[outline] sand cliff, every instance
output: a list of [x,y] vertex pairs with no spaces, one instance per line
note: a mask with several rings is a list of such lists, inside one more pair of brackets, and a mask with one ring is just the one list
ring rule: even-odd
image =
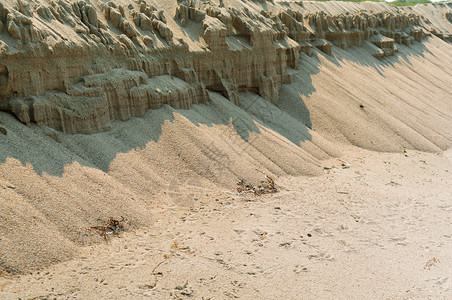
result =
[[[152,225],[151,204],[168,202],[185,207],[194,203],[194,194],[209,194],[211,189],[234,190],[237,180],[259,181],[265,173],[275,178],[303,175],[322,175],[325,171],[324,160],[340,156],[344,144],[381,152],[402,152],[406,150],[440,152],[452,146],[452,96],[451,4],[433,4],[399,8],[380,3],[272,1],[126,1],[21,1],[5,0],[0,5],[0,230],[0,271],[18,274],[73,257],[81,247],[104,240],[86,229],[108,218],[124,216],[128,221],[127,230]],[[179,193],[194,186],[199,189],[180,198]]]
[[[33,122],[67,133],[91,133],[108,130],[112,120],[127,120],[133,117],[142,117],[148,109],[154,109],[166,104],[176,108],[188,108],[194,103],[206,103],[209,99],[208,90],[220,92],[234,104],[240,105],[240,92],[250,91],[273,103],[278,102],[281,85],[292,82],[293,73],[287,70],[298,69],[300,53],[311,55],[313,46],[331,56],[334,45],[344,49],[353,46],[366,46],[370,55],[379,58],[397,53],[397,44],[409,45],[433,34],[450,41],[450,32],[431,21],[415,9],[397,8],[382,4],[349,5],[345,8],[328,11],[323,5],[300,2],[243,2],[239,1],[219,2],[171,1],[163,7],[164,2],[93,2],[61,0],[54,2],[7,1],[0,5],[0,109],[11,112],[26,124]],[[430,5],[439,8],[432,19],[445,18],[441,24],[451,19],[452,10],[447,4]]]

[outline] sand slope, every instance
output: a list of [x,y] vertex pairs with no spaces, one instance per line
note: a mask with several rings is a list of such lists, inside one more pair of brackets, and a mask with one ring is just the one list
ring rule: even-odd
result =
[[84,247],[77,258],[30,275],[0,279],[0,297],[5,299],[30,298],[35,297],[125,299],[200,299],[204,298],[277,299],[403,299],[448,298],[452,291],[450,217],[451,210],[452,164],[450,150],[445,155],[409,151],[405,154],[378,153],[346,146],[342,159],[350,164],[351,168],[342,169],[339,159],[324,160],[325,165],[332,168],[319,177],[279,178],[277,183],[284,188],[280,193],[256,198],[235,196],[213,189],[182,206],[164,199],[151,206],[155,216],[153,226],[92,247]]
[[[146,262],[146,273],[174,241],[188,242],[188,238],[178,238],[178,228],[184,226],[178,218],[173,228],[167,222],[199,204],[195,200],[203,197],[205,203],[226,198],[235,191],[237,181],[257,182],[267,175],[288,186],[288,190],[274,197],[294,210],[290,219],[268,225],[274,213],[273,205],[267,205],[272,198],[266,198],[250,207],[244,202],[228,211],[230,225],[238,212],[254,213],[264,209],[272,212],[256,221],[247,215],[237,233],[227,232],[231,239],[241,232],[260,238],[255,222],[272,226],[274,236],[279,231],[306,236],[290,226],[306,222],[298,218],[306,210],[313,209],[312,217],[302,232],[318,230],[331,240],[311,247],[314,252],[292,247],[292,241],[274,238],[275,243],[259,259],[264,265],[249,271],[245,268],[238,279],[223,270],[228,281],[247,281],[256,273],[271,274],[262,282],[255,281],[242,293],[239,288],[226,289],[220,297],[231,295],[274,298],[280,295],[297,298],[288,291],[276,291],[284,279],[287,288],[305,282],[299,278],[292,281],[282,275],[292,263],[292,254],[302,251],[305,255],[295,267],[295,274],[303,273],[306,264],[313,259],[319,261],[307,288],[316,295],[334,296],[330,283],[351,272],[353,261],[371,260],[341,286],[342,296],[353,298],[355,289],[346,289],[353,280],[371,285],[376,277],[364,277],[368,266],[389,259],[376,276],[388,276],[386,280],[394,280],[406,264],[414,264],[399,251],[395,258],[389,255],[401,243],[437,243],[437,252],[422,257],[418,248],[407,251],[421,261],[416,267],[419,272],[429,259],[442,256],[441,261],[449,262],[448,221],[451,182],[447,157],[437,162],[435,155],[450,148],[452,143],[452,52],[446,36],[434,35],[408,46],[396,43],[398,51],[394,56],[375,58],[375,46],[366,40],[360,47],[350,45],[345,50],[332,45],[332,56],[313,46],[312,57],[302,52],[296,66],[286,67],[283,75],[274,73],[275,77],[290,76],[291,84],[281,84],[278,93],[267,93],[268,81],[257,94],[255,84],[230,92],[206,88],[207,103],[192,104],[190,109],[177,109],[165,104],[157,109],[146,110],[143,117],[132,117],[123,122],[113,118],[108,131],[89,134],[66,134],[44,125],[22,124],[5,105],[7,98],[0,98],[0,126],[6,134],[0,133],[0,276],[25,273],[82,255],[93,249],[108,256],[100,261],[102,277],[107,273],[108,258],[121,242],[114,239],[112,248],[90,227],[104,224],[110,218],[125,218],[125,231],[130,232],[155,228],[157,219],[166,225],[139,241],[140,245],[133,244],[133,232],[127,239],[140,253],[132,253],[124,260],[150,255],[153,263]],[[381,170],[365,171],[374,167],[363,162],[364,184],[358,172],[330,177],[325,175],[325,168],[347,156],[358,162],[365,152],[382,169],[379,152],[396,152],[395,156],[380,154],[401,163],[404,151],[425,151],[431,154],[415,154],[433,164],[424,175],[421,161],[416,161],[417,172],[410,177],[410,164],[400,167],[400,176],[409,177],[400,191],[390,188],[379,192],[398,178]],[[421,276],[423,295],[428,296],[426,280],[449,283],[435,291],[436,295],[448,295],[451,280],[441,271],[437,277],[415,274],[399,281],[377,296],[403,296],[401,286],[416,295],[416,289],[409,285]],[[351,208],[368,217],[377,210],[374,222],[377,226],[358,229],[347,235],[363,251],[354,256],[341,251],[351,243],[335,231],[345,220],[354,222],[359,213],[343,214]],[[302,9],[338,14],[348,11],[355,13],[361,8],[378,11],[397,11],[386,4],[308,3]],[[193,267],[207,266],[204,255],[216,266],[218,261],[209,252],[195,257],[183,271],[170,267],[182,277],[187,276],[198,296],[207,295],[218,285],[193,285]],[[451,29],[446,15],[451,6],[439,4],[412,8],[419,14],[428,14],[433,26],[445,34]],[[203,226],[215,228],[215,234],[223,238],[222,206],[215,206],[206,215],[194,217],[195,232],[201,234]],[[182,31],[172,19],[167,22],[177,38],[185,38],[188,46],[195,51],[202,49],[199,24],[189,26]],[[358,182],[350,185],[351,201],[360,201],[368,194],[370,200],[349,206],[336,203],[336,190],[331,190],[331,184],[342,187],[355,178]],[[229,245],[226,239],[210,247],[230,247],[228,257],[221,258],[223,267],[234,251],[246,251],[244,245]],[[322,267],[334,256],[346,257],[346,268],[341,271],[341,264],[335,264],[332,273]],[[229,1],[238,6],[257,11],[267,4],[255,1]],[[271,264],[268,258],[286,249],[286,265]],[[172,12],[176,9],[176,1],[158,1],[159,6]],[[167,74],[157,77],[177,87],[186,86]],[[61,293],[73,288],[62,270]],[[378,226],[393,234],[386,238],[374,234]],[[248,47],[241,37],[234,37],[232,46]],[[9,296],[14,297],[14,283],[6,281]],[[298,202],[318,193],[305,208]],[[164,243],[150,251],[140,246],[154,243]],[[384,248],[374,262],[369,251]],[[319,295],[316,291],[319,275],[325,284]],[[26,277],[16,284],[44,282]],[[146,296],[135,291],[111,296]],[[156,296],[168,297],[168,287],[158,291]],[[416,204],[410,200],[421,202],[422,214],[416,214]],[[11,46],[13,38],[4,34],[2,41]],[[407,215],[398,215],[403,204],[409,208]],[[413,234],[410,238],[397,236],[407,230]],[[190,248],[202,248],[203,242],[197,240]],[[437,217],[445,231],[431,223]],[[435,231],[423,239],[424,229]],[[96,259],[94,255],[86,259],[90,266]],[[428,209],[429,200],[435,203],[434,211]],[[330,222],[329,227],[316,228],[323,222]],[[427,188],[420,185],[434,176]],[[268,94],[277,95],[277,99],[264,99]],[[295,4],[276,1],[291,8]],[[104,60],[111,64],[116,59],[109,57]],[[81,291],[78,297],[87,297],[86,291]],[[276,10],[278,6],[268,5],[268,10]],[[168,279],[165,284],[172,287],[174,282]],[[391,262],[399,269],[390,270]],[[16,4],[6,1],[6,8]],[[121,271],[114,280],[121,281]],[[1,69],[2,78],[8,75]],[[98,296],[106,292],[100,288]],[[25,297],[37,296],[25,293]]]
[[[210,103],[197,105],[190,110],[175,110],[169,107],[149,111],[145,117],[116,123],[110,132],[87,135],[65,135],[48,128],[43,130],[35,126],[26,127],[5,113],[1,114],[1,123],[9,132],[1,137],[0,177],[2,182],[2,208],[1,245],[2,269],[12,271],[19,271],[68,258],[78,251],[75,246],[101,239],[85,229],[111,217],[125,216],[134,228],[151,224],[152,216],[146,205],[156,201],[155,196],[184,184],[197,185],[206,188],[217,186],[232,190],[238,180],[257,181],[267,174],[276,178],[287,175],[317,175],[323,168],[322,159],[340,155],[336,143],[347,143],[378,151],[400,151],[411,149],[436,152],[450,147],[452,139],[451,83],[452,73],[450,45],[436,38],[430,38],[428,42],[408,48],[402,47],[398,56],[380,62],[358,47],[345,52],[335,48],[336,56],[330,57],[318,52],[312,57],[302,57],[293,84],[283,86],[279,102],[274,105],[253,94],[243,94],[242,108],[235,106],[220,95],[212,93]],[[19,257],[15,255],[17,251],[24,254]]]

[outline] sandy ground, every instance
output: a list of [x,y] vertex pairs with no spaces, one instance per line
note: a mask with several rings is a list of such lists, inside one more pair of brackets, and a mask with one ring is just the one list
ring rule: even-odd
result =
[[399,154],[379,153],[344,145],[346,154],[342,158],[324,161],[324,174],[317,177],[294,177],[280,178],[277,183],[281,191],[276,194],[257,197],[236,195],[231,191],[213,190],[180,192],[177,202],[173,196],[155,200],[151,209],[156,217],[150,227],[132,232],[126,232],[101,244],[86,248],[73,260],[21,277],[0,277],[0,299],[49,299],[56,298],[137,299],[143,298],[168,299],[222,299],[226,298],[259,299],[378,299],[448,299],[452,294],[452,162],[452,154],[450,150],[440,154],[411,151]]
[[[124,122],[113,122],[111,130],[90,135],[66,135],[44,126],[22,124],[9,113],[0,112],[0,125],[7,134],[0,134],[0,299],[50,299],[54,298],[105,299],[175,298],[212,299],[238,298],[247,299],[401,299],[452,298],[452,84],[452,45],[436,37],[429,37],[408,47],[399,44],[397,55],[379,60],[374,58],[368,42],[342,50],[335,46],[331,57],[314,48],[312,57],[301,54],[298,70],[290,70],[294,83],[281,86],[279,102],[273,104],[250,92],[240,93],[241,105],[236,106],[218,93],[210,92],[211,101],[183,111],[165,106]],[[280,189],[279,193],[259,197],[238,195],[235,190],[237,180],[258,181],[267,174],[274,178]],[[379,10],[389,5],[370,3],[306,3],[306,10],[339,13],[363,8]],[[106,241],[96,232],[86,230],[93,226],[99,226],[109,218],[125,218],[125,232]],[[445,19],[446,7],[420,6],[415,11],[426,15],[445,32],[451,32],[451,23]],[[197,38],[201,32],[188,27],[186,41],[195,50],[201,45]],[[231,0],[226,2],[261,10],[260,2]],[[166,11],[174,11],[178,1],[155,0]],[[184,36],[170,17],[168,23],[176,38]],[[7,5],[16,5],[16,1],[6,0]]]

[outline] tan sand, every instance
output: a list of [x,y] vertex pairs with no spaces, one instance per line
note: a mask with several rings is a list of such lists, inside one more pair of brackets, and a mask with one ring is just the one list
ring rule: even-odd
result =
[[377,153],[345,146],[346,155],[341,158],[352,166],[343,169],[341,160],[333,159],[323,162],[332,169],[317,177],[280,178],[277,182],[283,191],[270,196],[234,196],[215,188],[193,197],[187,194],[187,200],[182,204],[159,198],[149,207],[154,213],[154,224],[149,228],[135,231],[96,246],[82,248],[76,259],[25,276],[0,279],[0,296],[5,299],[28,298],[53,298],[139,299],[148,297],[158,299],[212,298],[271,299],[359,299],[368,298],[403,299],[448,298],[452,292],[450,217],[451,212],[452,158],[450,151],[444,154],[429,154],[411,150],[404,154]]
[[[450,32],[450,5],[428,5],[398,10],[386,4],[364,3],[307,3],[301,8],[292,2],[224,1],[238,9],[277,11],[286,6],[308,13],[322,11],[335,15],[347,12],[358,14],[360,9],[397,13],[413,11],[431,20],[431,28],[422,23],[425,31],[438,33],[417,41],[398,43],[392,38],[390,50],[364,39],[361,46],[349,45],[343,49],[329,42],[301,53],[298,61],[265,54],[274,62],[259,60],[260,51],[246,52],[251,46],[243,36],[227,36],[230,49],[218,51],[239,66],[246,56],[228,54],[230,50],[247,53],[259,63],[245,75],[231,79],[224,65],[221,91],[205,85],[210,79],[201,72],[210,64],[185,67],[200,78],[182,80],[160,65],[167,73],[150,76],[140,71],[124,69],[129,58],[142,59],[145,51],[106,59],[93,41],[81,42],[83,34],[75,34],[55,19],[48,24],[34,15],[36,27],[43,32],[66,33],[69,41],[93,51],[94,68],[87,73],[67,67],[67,72],[81,73],[64,93],[55,81],[30,86],[23,83],[36,75],[32,64],[23,64],[32,74],[20,77],[21,64],[13,55],[21,55],[20,43],[0,29],[0,41],[14,50],[0,53],[12,68],[0,70],[0,88],[7,77],[7,87],[0,91],[0,136],[0,299],[32,298],[163,299],[174,298],[315,299],[355,298],[448,298],[452,293],[451,255],[452,161],[452,50],[447,36]],[[92,113],[93,103],[112,100],[100,92],[102,81],[112,80],[118,91],[138,81],[134,96],[150,93],[162,101],[157,109],[152,102],[141,117],[142,106],[107,104],[114,112]],[[181,37],[190,48],[189,54],[221,46],[205,43],[201,24],[190,19],[186,27],[179,26],[180,20],[168,18],[167,25],[176,40]],[[236,195],[237,181],[258,182],[266,175],[273,177],[281,192],[261,197]],[[125,219],[121,236],[105,239],[90,227],[103,225],[110,218]],[[158,57],[168,58],[172,45],[160,37],[155,40]],[[176,1],[158,1],[154,3],[170,15],[177,9]],[[289,55],[295,40],[285,38],[274,42],[269,53],[287,42]],[[269,80],[262,79],[257,66],[265,66]],[[119,29],[111,27],[109,31],[115,39],[122,35]],[[93,1],[101,20],[101,2]],[[245,87],[234,86],[234,81],[247,80]],[[9,10],[15,2],[7,0],[3,3]],[[99,85],[91,90],[79,83]],[[74,56],[74,61],[89,64],[86,60]],[[72,130],[91,134],[66,134]],[[49,78],[57,71],[47,68]],[[15,95],[11,86],[22,88]],[[67,119],[54,117],[67,112]],[[35,92],[44,86],[45,94]],[[257,37],[256,44],[266,36]]]

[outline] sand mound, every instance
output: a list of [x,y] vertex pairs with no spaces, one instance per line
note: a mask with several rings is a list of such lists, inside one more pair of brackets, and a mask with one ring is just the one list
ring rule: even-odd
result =
[[[447,39],[449,5],[431,5],[399,10],[385,4],[265,2],[225,1],[226,5],[194,6],[187,2],[159,1],[153,5],[119,1],[104,4],[95,0],[89,5],[81,1],[60,1],[53,5],[46,1],[29,4],[6,1],[0,7],[0,94],[0,183],[0,269],[9,272],[22,272],[72,257],[80,246],[102,241],[102,237],[88,228],[104,224],[110,217],[125,218],[125,230],[152,225],[152,215],[148,204],[162,202],[187,205],[198,195],[214,189],[234,190],[237,180],[258,181],[266,174],[273,177],[322,174],[322,160],[340,155],[341,144],[351,144],[377,151],[402,151],[406,149],[441,151],[452,145],[452,54]],[[421,18],[424,10],[431,15]]]

